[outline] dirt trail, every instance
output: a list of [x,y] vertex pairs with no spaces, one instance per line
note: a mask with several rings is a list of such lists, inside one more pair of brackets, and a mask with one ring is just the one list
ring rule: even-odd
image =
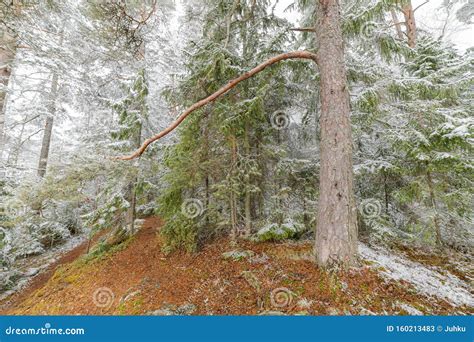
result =
[[[26,289],[3,305],[0,314],[129,314],[133,315],[154,313],[161,314],[257,314],[277,311],[288,314],[310,314],[315,315],[338,314],[407,314],[412,309],[425,314],[452,314],[469,312],[472,308],[454,307],[445,301],[420,295],[408,282],[384,280],[375,269],[364,266],[337,273],[329,273],[316,268],[313,262],[311,242],[263,243],[257,244],[246,241],[239,241],[237,246],[226,238],[209,244],[200,252],[192,255],[182,252],[166,255],[161,251],[162,241],[157,232],[160,226],[160,219],[153,217],[147,219],[138,233],[122,247],[93,259],[75,259],[84,254],[85,244],[67,254]],[[244,253],[235,260],[223,258],[223,253],[237,250]]]

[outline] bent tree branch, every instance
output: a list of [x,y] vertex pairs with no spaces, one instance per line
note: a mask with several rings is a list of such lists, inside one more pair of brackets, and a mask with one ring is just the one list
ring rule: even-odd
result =
[[266,68],[278,62],[288,59],[309,59],[316,62],[317,59],[316,54],[306,51],[296,51],[292,52],[284,53],[273,57],[260,64],[254,68],[229,82],[214,93],[207,97],[195,103],[188,108],[174,121],[165,129],[157,134],[145,140],[141,146],[136,151],[129,155],[125,156],[117,157],[117,159],[124,160],[132,160],[142,155],[149,145],[170,133],[179,126],[184,119],[193,112],[209,103],[215,101],[220,96],[224,94],[241,82],[250,78],[256,74],[262,71]]

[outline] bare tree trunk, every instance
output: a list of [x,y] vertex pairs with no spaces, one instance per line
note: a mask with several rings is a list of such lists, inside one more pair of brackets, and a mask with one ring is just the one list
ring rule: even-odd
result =
[[431,174],[428,170],[426,176],[427,181],[429,189],[430,199],[432,207],[434,211],[433,223],[434,223],[436,238],[436,244],[438,248],[442,249],[444,244],[443,243],[439,221],[437,205],[436,197],[434,191],[434,187]]
[[394,23],[396,29],[397,35],[400,40],[403,40],[404,38],[403,31],[402,33],[401,25],[398,19],[397,13],[396,13],[395,9],[391,9],[391,13],[392,19]]
[[[4,33],[0,40],[0,84],[3,89],[7,89],[9,82],[11,74],[11,64],[14,58],[15,54],[15,46],[13,38],[6,33]],[[4,129],[6,118],[7,90],[0,92],[0,159],[4,149],[5,140],[4,135]]]
[[52,80],[52,84],[50,93],[49,98],[49,114],[46,119],[44,132],[42,142],[39,162],[38,167],[38,176],[43,177],[45,176],[46,172],[51,141],[53,125],[54,121],[54,116],[56,109],[56,101],[58,89],[58,76],[57,72],[54,72]]
[[320,123],[321,132],[320,192],[315,248],[317,263],[322,266],[330,266],[334,264],[350,264],[355,258],[357,251],[357,223],[353,184],[352,149],[352,143],[350,119],[350,105],[345,66],[343,38],[340,23],[340,8],[337,0],[318,0],[318,17],[316,25],[316,34],[319,45],[317,57],[320,73],[321,110]]
[[230,178],[231,176],[230,183],[230,207],[231,221],[232,233],[231,235],[233,239],[237,238],[238,236],[237,226],[238,222],[237,213],[237,203],[234,186],[234,182],[232,178],[234,175],[234,171],[236,166],[237,160],[237,147],[235,135],[231,135],[230,139],[231,141],[231,154],[232,158],[231,163]]
[[127,189],[129,204],[129,206],[126,213],[126,225],[131,235],[134,233],[135,228],[134,224],[136,216],[136,193],[135,189],[136,179],[135,177],[134,180],[128,185]]
[[[134,178],[128,187],[128,196],[130,205],[127,210],[126,217],[126,226],[128,227],[130,234],[134,233],[135,228],[134,224],[136,216],[136,189],[137,177]],[[134,148],[138,148],[141,143],[141,132],[142,128],[140,123],[138,131],[133,139],[134,140],[133,145]]]
[[[250,181],[250,177],[248,174],[245,181],[245,196],[244,200],[245,218],[245,235],[250,236],[252,230],[251,211],[251,197],[250,188],[251,186]],[[246,122],[245,126],[244,145],[246,157],[250,159],[250,151],[249,132],[250,128],[248,122]]]
[[[205,218],[207,227],[210,223],[210,215],[209,217],[210,211],[210,173],[208,168],[206,166],[205,185]],[[203,160],[209,160],[209,135],[208,124],[209,112],[210,111],[206,110],[206,115],[204,121],[204,126],[203,130],[204,140],[205,141],[204,146],[205,151]]]
[[402,9],[405,19],[405,25],[407,30],[408,44],[411,48],[414,48],[416,44],[416,26],[413,7],[412,6],[411,1],[409,1]]
[[[48,107],[49,114],[46,120],[44,133],[42,143],[39,162],[38,167],[38,174],[42,179],[46,173],[47,166],[52,134],[53,125],[54,121],[54,117],[56,110],[56,102],[58,94],[58,89],[59,77],[57,71],[53,71],[52,81]],[[59,45],[61,48],[63,44],[64,34],[64,25],[60,32]]]
[[382,171],[384,182],[384,188],[385,206],[385,211],[388,216],[389,214],[389,193],[387,181],[387,174],[385,170]]

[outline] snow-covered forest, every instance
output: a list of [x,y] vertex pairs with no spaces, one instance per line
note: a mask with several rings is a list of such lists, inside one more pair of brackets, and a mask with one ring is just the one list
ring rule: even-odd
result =
[[473,2],[465,0],[145,0],[0,0],[0,312],[4,314],[306,314],[311,315],[378,314],[474,314],[473,280],[474,210],[474,93]]

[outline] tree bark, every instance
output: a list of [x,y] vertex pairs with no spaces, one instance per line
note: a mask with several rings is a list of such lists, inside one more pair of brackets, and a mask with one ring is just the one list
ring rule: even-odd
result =
[[11,65],[15,55],[15,43],[12,37],[11,37],[6,33],[4,33],[0,41],[0,83],[1,87],[6,90],[0,90],[0,159],[4,150],[5,141],[4,134],[6,116],[7,90],[11,74]]
[[130,235],[133,235],[135,228],[134,224],[136,216],[136,195],[135,188],[136,178],[134,178],[134,180],[128,184],[127,189],[127,195],[129,203],[129,206],[126,213],[126,226]]
[[217,98],[226,93],[241,82],[248,79],[272,65],[281,61],[288,59],[308,59],[316,61],[318,55],[307,51],[293,51],[295,52],[284,53],[271,58],[245,73],[229,82],[214,93],[207,97],[197,102],[188,108],[174,121],[165,129],[157,134],[145,140],[139,149],[138,149],[130,155],[126,156],[117,157],[117,159],[124,160],[132,160],[142,155],[149,145],[165,136],[177,128],[186,117],[196,110],[216,100]]
[[237,145],[235,136],[231,134],[230,138],[231,142],[231,157],[230,184],[230,205],[231,225],[232,231],[231,235],[234,240],[238,237],[238,232],[237,225],[238,227],[237,206],[237,201],[235,193],[234,179],[233,178],[235,174],[234,170],[237,162]]
[[[53,125],[54,121],[54,117],[56,110],[56,102],[58,94],[58,87],[59,79],[58,72],[54,69],[52,80],[50,93],[49,98],[48,110],[49,114],[46,120],[44,133],[43,137],[38,166],[38,175],[42,178],[45,176],[46,172],[51,141]],[[63,44],[64,34],[64,25],[60,32],[59,45],[61,48]]]
[[432,177],[430,172],[428,170],[426,174],[426,179],[428,184],[431,204],[434,211],[433,222],[435,228],[436,240],[436,244],[439,249],[442,249],[444,245],[443,242],[440,225],[439,222],[438,209],[434,188]]
[[320,74],[320,90],[321,106],[320,127],[321,131],[320,154],[320,194],[318,210],[318,223],[316,232],[315,247],[317,263],[324,267],[336,264],[351,264],[355,258],[357,251],[357,223],[353,184],[352,149],[352,143],[350,119],[350,104],[344,57],[344,45],[340,21],[340,8],[337,0],[318,0],[318,16],[316,26],[316,36],[319,43],[317,57]]
[[412,48],[414,48],[416,44],[416,24],[414,15],[414,11],[410,0],[402,9],[403,14],[404,14],[407,37],[408,37],[408,45]]
[[[251,207],[251,195],[250,190],[251,184],[250,175],[247,175],[245,181],[244,210],[245,208],[245,236],[250,236],[252,230]],[[251,158],[251,154],[249,138],[249,131],[250,129],[248,121],[245,124],[244,142],[244,146],[246,158]]]
[[[204,210],[205,215],[206,225],[208,226],[210,223],[210,171],[208,166],[205,169],[205,211]],[[207,161],[209,158],[209,137],[208,124],[209,111],[206,111],[206,116],[204,122],[203,134],[204,138],[204,156],[203,160]]]
[[[126,217],[126,225],[128,228],[131,235],[133,235],[135,228],[134,224],[136,217],[136,186],[138,179],[136,175],[128,186],[128,197],[130,205],[127,210]],[[142,128],[140,123],[140,126],[134,137],[132,137],[134,147],[137,148],[141,145],[141,132]]]
[[58,88],[58,81],[59,77],[56,71],[53,73],[52,84],[51,89],[49,97],[49,114],[46,119],[44,132],[42,142],[38,167],[38,175],[42,178],[45,176],[46,172],[51,141],[53,125],[54,121],[54,115],[56,110],[56,106],[55,104],[57,96]]
[[404,40],[404,36],[402,30],[401,25],[398,19],[397,13],[396,13],[395,9],[391,9],[391,13],[392,19],[394,22],[395,27],[396,29],[397,35],[400,40]]

